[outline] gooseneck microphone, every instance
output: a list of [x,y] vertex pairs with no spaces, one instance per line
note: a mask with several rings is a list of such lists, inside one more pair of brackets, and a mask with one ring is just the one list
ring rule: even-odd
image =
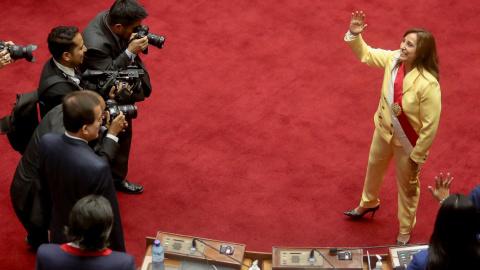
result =
[[192,241],[192,245],[190,249],[190,250],[194,251],[197,250],[196,244],[196,240],[195,237]]
[[311,261],[315,261],[314,254],[314,249],[312,249],[310,253],[309,260]]
[[223,253],[218,249],[201,240],[197,238],[194,238],[192,241],[192,249],[194,245],[196,246],[195,240],[196,241],[197,241],[219,252],[219,253],[224,255],[235,261],[248,268],[252,267],[250,266],[249,266],[240,261],[226,253]]
[[336,270],[338,269],[324,256],[321,252],[316,249],[313,249],[310,254],[310,257],[313,258],[313,251],[315,251],[320,254],[320,255],[324,260],[328,262],[331,267]]

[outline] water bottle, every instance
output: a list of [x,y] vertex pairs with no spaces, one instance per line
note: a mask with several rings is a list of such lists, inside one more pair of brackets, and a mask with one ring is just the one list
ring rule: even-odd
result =
[[164,270],[164,249],[159,240],[155,240],[154,243],[154,245],[152,247],[152,270]]
[[372,270],[380,270],[384,269],[382,267],[382,263],[381,259],[382,259],[380,255],[376,255],[376,256],[378,260],[376,263],[376,267]]

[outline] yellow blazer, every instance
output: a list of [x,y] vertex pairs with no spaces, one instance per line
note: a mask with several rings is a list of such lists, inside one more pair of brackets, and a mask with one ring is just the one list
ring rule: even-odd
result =
[[[429,149],[435,137],[438,127],[441,110],[441,96],[440,85],[436,78],[424,69],[422,74],[415,68],[404,77],[403,88],[402,105],[404,113],[419,137],[410,155],[413,161],[423,164],[426,161]],[[393,126],[387,101],[389,84],[391,79],[391,71],[394,60],[400,50],[393,51],[378,49],[373,49],[365,43],[361,35],[354,39],[349,41],[345,39],[357,57],[365,64],[381,68],[385,70],[379,105],[374,118],[376,128],[380,135],[389,143],[393,140],[394,144],[400,146],[401,144],[395,136]]]

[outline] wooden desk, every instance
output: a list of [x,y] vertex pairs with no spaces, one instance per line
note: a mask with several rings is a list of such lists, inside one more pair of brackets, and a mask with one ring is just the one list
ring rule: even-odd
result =
[[[272,253],[257,252],[245,251],[243,263],[247,265],[251,265],[253,261],[257,260],[259,267],[263,270],[272,270]],[[151,252],[151,248],[155,239],[156,238],[150,237],[146,237],[146,251],[144,259],[141,266],[140,270],[148,270],[148,265],[152,262]],[[165,266],[170,268],[177,269],[180,265],[180,260],[165,257]],[[390,264],[390,260],[389,255],[381,255],[383,264],[382,270],[392,270]],[[368,260],[366,255],[363,255],[363,269],[368,270],[368,266],[367,264]],[[376,257],[371,255],[370,257],[372,270],[375,267]],[[242,266],[240,270],[248,270],[247,266]],[[328,267],[323,269],[329,269]]]
[[[149,270],[149,266],[152,261],[152,249],[153,243],[156,238],[150,237],[146,237],[146,249],[145,256],[142,263],[141,270]],[[182,260],[182,258],[178,256],[168,257],[169,254],[165,254],[165,267],[167,268],[178,269]],[[240,250],[236,251],[238,255],[241,252],[243,260],[240,258],[236,258],[242,260],[244,264],[248,265],[252,265],[253,261],[251,258],[243,258],[245,248],[240,246]],[[212,254],[206,254],[206,258],[209,260],[216,256]],[[248,270],[248,266],[242,265],[240,270]],[[255,257],[261,256],[260,253],[256,253],[254,252],[252,256]],[[213,244],[209,241],[216,241],[214,240],[209,240],[201,239],[206,242]],[[224,263],[223,262],[223,266],[230,267],[235,267]],[[204,258],[199,261],[207,260]],[[266,259],[268,257],[262,256]],[[222,263],[220,260],[219,263]],[[238,243],[237,246],[238,249]],[[204,252],[207,253],[209,252]]]

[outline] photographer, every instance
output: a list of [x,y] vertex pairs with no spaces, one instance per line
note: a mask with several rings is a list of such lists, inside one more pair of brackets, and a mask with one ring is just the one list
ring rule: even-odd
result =
[[[44,134],[51,133],[56,133],[61,134],[65,133],[65,128],[63,122],[63,111],[61,103],[47,113],[35,130],[24,153],[18,163],[12,182],[10,189],[11,201],[15,212],[27,232],[26,243],[34,248],[38,247],[41,243],[48,243],[47,230],[43,228],[44,218],[43,212],[40,208],[39,197],[35,183],[39,178],[38,155],[39,143]],[[127,124],[125,117],[122,113],[110,122],[108,111],[106,114],[107,121],[105,122],[110,123],[107,133],[103,127],[100,128],[98,140],[90,145],[98,156],[110,164],[117,151],[118,147],[118,134],[125,130]],[[102,110],[105,110],[105,104],[103,99],[95,91],[83,90],[96,96],[101,101]]]
[[[0,69],[9,64],[13,62],[14,62],[11,58],[9,52],[6,50],[8,49],[2,49],[4,50],[0,51]],[[7,41],[9,42],[5,42],[6,47],[7,46],[13,45],[15,44],[11,41]]]
[[[138,54],[146,49],[148,45],[148,39],[146,36],[140,39],[135,39],[134,29],[139,26],[148,15],[147,11],[137,2],[133,0],[117,0],[112,6],[110,10],[100,12],[86,27],[83,32],[85,44],[88,47],[82,69],[119,71],[133,65],[144,71],[141,81],[141,85],[131,94],[130,104],[141,101],[150,96],[151,90],[151,85],[148,73],[143,63]],[[129,125],[127,131],[120,136],[120,149],[112,165],[112,174],[116,185],[116,190],[131,194],[138,194],[143,192],[143,187],[125,180],[128,170],[128,162],[132,136],[132,123],[131,118],[128,118]]]
[[48,37],[48,47],[52,57],[48,59],[43,68],[39,85],[44,81],[55,75],[59,80],[39,94],[40,114],[43,119],[46,113],[61,103],[64,96],[72,92],[84,89],[85,85],[79,78],[81,74],[75,69],[83,62],[84,54],[87,50],[84,44],[83,39],[77,27],[60,26],[52,29]]

